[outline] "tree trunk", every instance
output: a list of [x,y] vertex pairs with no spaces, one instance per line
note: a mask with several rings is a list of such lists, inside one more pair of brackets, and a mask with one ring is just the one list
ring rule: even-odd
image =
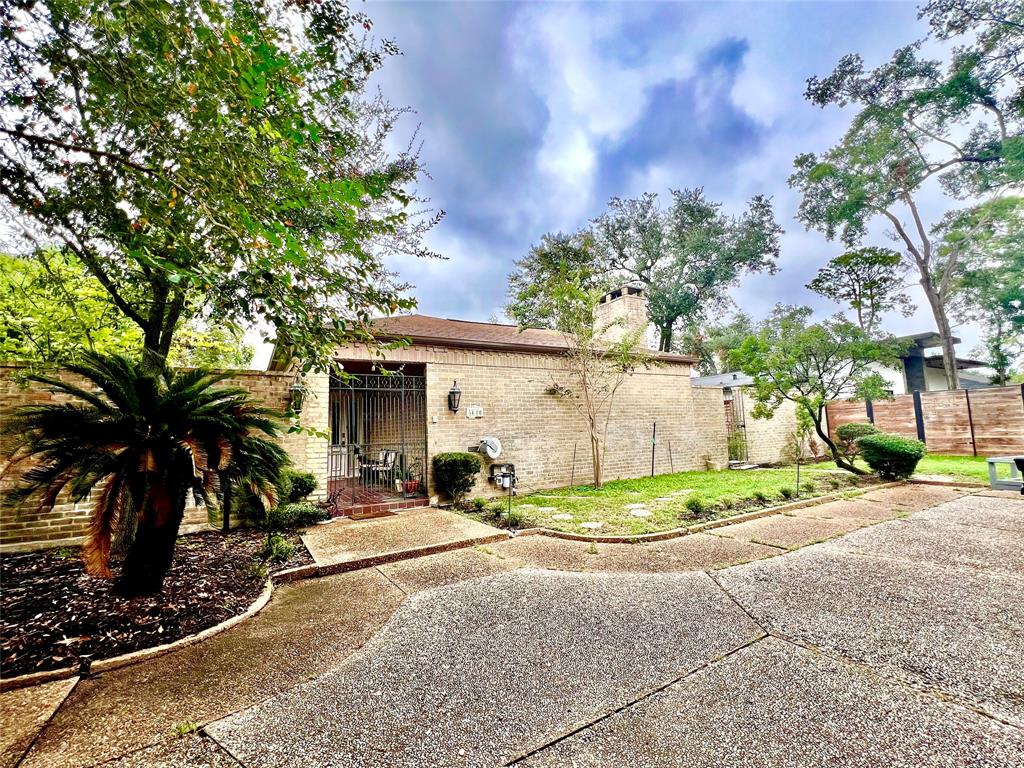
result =
[[929,275],[922,275],[921,283],[933,314],[942,344],[942,355],[947,387],[950,391],[959,389],[958,375],[956,365],[956,354],[949,319],[942,298],[934,286]]
[[822,414],[808,409],[810,415],[816,431],[819,437],[827,446],[837,466],[837,467],[858,475],[864,475],[868,474],[865,470],[861,469],[845,459],[839,451],[837,446],[823,429],[822,424]]
[[658,328],[659,336],[659,351],[666,352],[670,352],[673,338],[673,328],[671,324],[667,326],[661,326]]
[[185,490],[160,486],[151,486],[138,521],[135,535],[126,555],[115,589],[121,594],[128,597],[160,593],[164,580],[173,560],[174,549],[184,512]]
[[592,459],[593,469],[593,486],[596,488],[602,488],[602,466],[600,446],[600,440],[597,434],[592,431],[591,436]]

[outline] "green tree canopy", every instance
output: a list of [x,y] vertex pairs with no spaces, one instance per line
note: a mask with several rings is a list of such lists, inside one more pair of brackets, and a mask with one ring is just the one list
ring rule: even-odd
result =
[[1015,196],[996,199],[968,209],[950,213],[938,228],[941,252],[957,252],[962,263],[962,269],[955,287],[959,295],[958,309],[967,318],[981,322],[984,329],[984,345],[995,375],[992,382],[1002,385],[1009,383],[1016,360],[1024,351],[1024,198]]
[[557,286],[567,282],[587,291],[611,287],[606,265],[602,264],[591,233],[584,231],[568,234],[544,234],[537,245],[532,246],[529,254],[515,262],[515,269],[509,276],[508,300],[504,308],[506,315],[522,327],[555,328],[558,313]]
[[[0,255],[0,360],[17,363],[55,365],[78,361],[84,353],[138,355],[142,346],[142,330],[120,312],[100,283],[75,257],[50,250],[25,258]],[[204,324],[196,317],[181,326],[172,343],[168,359],[174,366],[219,368],[246,367],[251,363],[253,349],[244,343],[243,330],[230,323]]]
[[731,351],[740,346],[746,338],[755,332],[754,323],[748,315],[738,311],[727,321],[721,324],[707,323],[701,326],[687,326],[677,345],[678,351],[698,357],[697,367],[701,375],[710,375],[732,371]]
[[826,404],[831,400],[850,398],[884,399],[891,396],[886,381],[875,369],[877,365],[894,366],[903,348],[895,339],[874,339],[860,328],[840,316],[815,324],[810,323],[811,308],[780,306],[760,326],[756,334],[748,337],[732,355],[733,365],[753,377],[752,393],[755,399],[753,414],[756,418],[769,418],[785,400],[791,401],[811,418],[817,435],[828,448],[839,467],[863,475],[862,470],[847,461],[829,435],[824,422]]
[[776,273],[782,230],[775,221],[770,199],[759,195],[752,199],[746,212],[736,217],[722,213],[721,204],[707,200],[702,189],[672,190],[670,206],[662,211],[658,205],[657,195],[649,193],[635,199],[612,198],[607,213],[595,220],[593,227],[605,260],[612,272],[643,285],[647,293],[651,320],[659,332],[659,350],[672,350],[674,332],[681,322],[701,323],[711,311],[721,309],[729,304],[728,289],[736,285],[743,274],[761,272]]
[[910,316],[915,308],[903,290],[907,270],[899,253],[885,248],[866,247],[851,250],[829,261],[806,287],[815,292],[837,303],[847,305],[854,312],[858,326],[870,335],[876,331],[883,315],[891,311],[898,311],[905,316]]
[[0,195],[10,227],[23,235],[27,253],[51,243],[78,258],[142,334],[146,359],[157,362],[169,354],[177,329],[189,311],[246,327],[268,327],[309,366],[326,366],[333,346],[364,334],[365,321],[373,315],[413,306],[381,262],[379,248],[414,246],[416,228],[410,224],[411,185],[420,171],[415,156],[388,157],[381,149],[396,112],[361,96],[367,80],[395,48],[365,44],[370,19],[338,0],[316,2],[192,0],[121,2],[110,0],[48,0],[4,7],[0,59],[5,87],[0,102]]
[[901,48],[884,64],[870,71],[856,53],[843,57],[829,77],[809,79],[806,97],[816,105],[858,108],[844,139],[822,155],[811,153],[798,155],[789,184],[803,193],[798,218],[807,226],[854,247],[866,236],[869,224],[878,216],[891,226],[909,264],[916,270],[943,340],[943,354],[949,388],[957,387],[954,349],[948,311],[958,267],[955,251],[945,258],[937,252],[917,200],[920,190],[933,179],[950,195],[961,197],[989,194],[1024,179],[1024,114],[1020,99],[1020,52],[1024,43],[1024,7],[1017,3],[935,1],[922,10],[939,39],[962,39],[947,63],[922,56],[920,42]]

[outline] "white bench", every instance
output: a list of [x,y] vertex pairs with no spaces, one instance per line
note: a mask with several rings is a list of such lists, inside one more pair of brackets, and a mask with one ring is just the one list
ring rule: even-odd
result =
[[[987,459],[987,464],[991,489],[1024,491],[1024,481],[1021,476],[1021,468],[1024,464],[1024,456],[1006,456],[1002,457],[991,457]],[[997,477],[997,466],[1004,463],[1010,467],[1010,477]]]

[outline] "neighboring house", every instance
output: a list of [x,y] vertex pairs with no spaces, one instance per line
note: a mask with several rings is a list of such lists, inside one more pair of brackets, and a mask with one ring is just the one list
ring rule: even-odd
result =
[[[485,468],[473,494],[496,495],[503,489],[491,476],[514,464],[521,491],[590,482],[592,471],[587,424],[562,392],[573,384],[565,368],[566,341],[557,331],[416,315],[375,320],[373,333],[383,341],[408,340],[407,346],[379,351],[355,344],[337,349],[335,357],[349,377],[306,377],[309,394],[302,422],[330,435],[326,453],[314,468],[341,508],[422,503],[422,496],[434,494],[430,473],[431,457],[441,452],[476,449],[484,437],[498,438],[502,452],[493,459],[481,452]],[[603,470],[606,480],[726,465],[726,428],[720,395],[690,386],[694,357],[649,351],[657,364],[630,374],[617,394],[610,417]],[[621,317],[624,330],[647,325],[647,304],[642,289],[624,288],[607,293],[598,308],[598,324]],[[292,363],[275,356],[270,368],[290,371]]]
[[[893,395],[909,394],[913,392],[946,391],[948,388],[941,354],[929,354],[928,350],[941,347],[941,337],[933,331],[905,336],[897,337],[898,340],[906,342],[910,345],[907,351],[900,359],[900,368],[894,369],[877,366],[876,370],[888,381]],[[956,361],[961,389],[970,389],[991,386],[988,375],[978,370],[987,366],[986,362],[957,356]],[[954,336],[954,343],[960,343],[960,339]]]

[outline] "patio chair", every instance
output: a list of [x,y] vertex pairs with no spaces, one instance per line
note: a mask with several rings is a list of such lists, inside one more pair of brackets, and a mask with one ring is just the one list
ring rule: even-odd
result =
[[365,483],[369,484],[388,485],[396,463],[398,451],[383,449],[378,452],[377,461],[365,461],[361,463],[360,471]]

